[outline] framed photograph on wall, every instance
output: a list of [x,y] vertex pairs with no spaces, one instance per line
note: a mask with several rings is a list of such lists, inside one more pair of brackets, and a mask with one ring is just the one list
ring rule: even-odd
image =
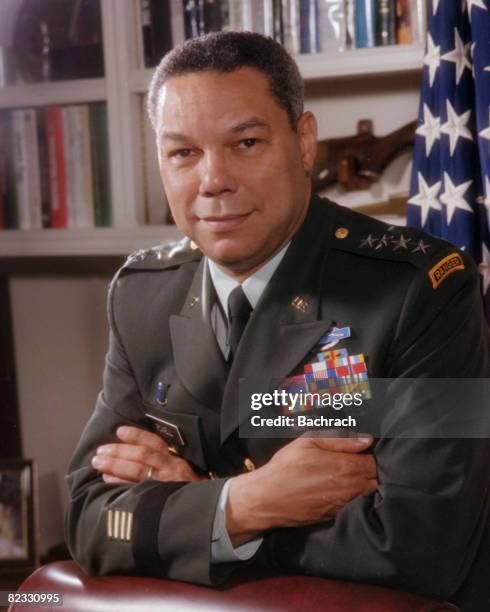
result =
[[32,460],[0,460],[0,573],[11,573],[17,571],[29,571],[39,565],[39,539],[37,513],[37,478],[35,465]]

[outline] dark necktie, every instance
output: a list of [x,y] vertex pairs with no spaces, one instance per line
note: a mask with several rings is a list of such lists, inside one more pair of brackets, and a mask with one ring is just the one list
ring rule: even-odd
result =
[[228,360],[231,364],[235,356],[241,337],[249,319],[252,308],[240,284],[230,293],[228,300],[228,315],[230,324],[229,333],[229,340],[230,352]]

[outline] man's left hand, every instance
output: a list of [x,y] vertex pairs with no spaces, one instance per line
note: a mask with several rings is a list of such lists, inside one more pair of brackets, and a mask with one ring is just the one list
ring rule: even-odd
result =
[[102,445],[97,450],[97,454],[92,460],[92,466],[101,472],[104,481],[108,483],[136,483],[149,479],[163,481],[193,481],[206,480],[204,476],[197,474],[186,460],[171,453],[162,438],[156,434],[132,426],[120,426],[115,433],[122,442]]

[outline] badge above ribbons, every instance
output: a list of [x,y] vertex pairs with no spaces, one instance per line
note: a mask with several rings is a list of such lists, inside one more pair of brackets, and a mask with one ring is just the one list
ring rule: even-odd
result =
[[301,412],[323,407],[318,397],[314,398],[310,394],[325,395],[331,395],[335,393],[362,393],[365,400],[371,398],[365,354],[349,355],[347,348],[332,349],[339,341],[351,337],[351,331],[349,327],[340,328],[334,327],[319,341],[320,351],[316,353],[316,361],[307,362],[303,368],[303,373],[286,378],[279,387],[279,391],[283,390],[288,393],[309,394],[304,397],[299,396],[303,401],[297,402],[293,409],[285,405],[283,409],[284,414]]

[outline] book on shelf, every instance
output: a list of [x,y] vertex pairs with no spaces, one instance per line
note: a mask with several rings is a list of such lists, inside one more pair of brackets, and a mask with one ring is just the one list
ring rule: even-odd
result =
[[215,31],[221,31],[222,25],[221,4],[220,0],[203,0],[203,9],[204,29],[204,33],[207,33]]
[[246,29],[246,15],[245,4],[240,0],[229,0],[221,2],[221,10],[222,30],[227,31],[242,30]]
[[320,5],[320,31],[319,35],[321,43],[321,52],[332,52],[341,51],[345,49],[347,45],[347,12],[345,0],[323,0]]
[[16,199],[16,187],[14,171],[14,159],[12,153],[12,130],[9,116],[5,113],[0,113],[0,144],[1,148],[0,159],[0,179],[2,183],[1,191],[2,195],[2,214],[1,212],[2,222],[1,227],[4,229],[14,229],[18,228],[18,211]]
[[48,170],[50,201],[50,227],[55,228],[68,228],[67,189],[66,160],[63,118],[63,110],[61,106],[52,106],[45,109],[45,125],[47,149]]
[[143,61],[139,63],[143,66],[153,66],[153,53],[152,46],[151,25],[150,0],[140,0],[140,6],[137,15],[139,19],[138,29],[141,34],[140,48],[143,53],[142,58]]
[[54,106],[37,109],[13,109],[0,113],[0,229],[83,228],[111,225],[111,207],[109,159],[106,107],[105,102],[80,105]]
[[184,6],[182,0],[170,0],[171,24],[172,47],[176,46],[185,40],[184,11]]
[[46,228],[50,227],[51,212],[50,193],[50,185],[48,163],[48,149],[46,131],[46,124],[44,118],[44,109],[36,109],[37,121],[37,138],[39,166],[40,184],[41,209],[42,219],[42,227]]
[[376,46],[383,46],[396,44],[397,40],[397,25],[396,20],[397,16],[396,7],[396,0],[376,0]]
[[409,43],[423,38],[425,14],[424,0],[139,0],[142,61],[148,67],[156,66],[167,51],[184,40],[213,31],[224,30],[252,31],[266,35],[281,43],[292,55],[301,54],[337,52],[350,48],[361,48]]
[[106,227],[111,226],[112,222],[111,188],[110,181],[110,165],[107,126],[107,108],[105,103],[95,103],[90,105],[90,112],[91,158],[92,164],[95,225],[99,227]]
[[355,24],[355,44],[356,48],[366,48],[375,46],[376,42],[376,0],[355,0],[354,6]]
[[86,105],[71,105],[63,108],[64,136],[67,182],[67,195],[68,227],[94,227],[94,203],[92,187],[92,171],[90,155],[90,137],[89,110]]
[[300,0],[299,6],[300,16],[300,53],[316,53],[321,51],[321,44],[319,38],[320,31],[319,28],[319,21],[318,0]]
[[203,0],[184,0],[184,15],[185,35],[186,39],[197,37],[204,34],[204,23]]
[[19,229],[38,229],[42,228],[39,164],[37,141],[36,114],[34,109],[21,109],[12,111],[11,122],[11,138],[15,191],[15,197],[17,205],[17,219]]
[[411,0],[396,0],[396,38],[398,44],[410,44],[413,39],[411,16]]

